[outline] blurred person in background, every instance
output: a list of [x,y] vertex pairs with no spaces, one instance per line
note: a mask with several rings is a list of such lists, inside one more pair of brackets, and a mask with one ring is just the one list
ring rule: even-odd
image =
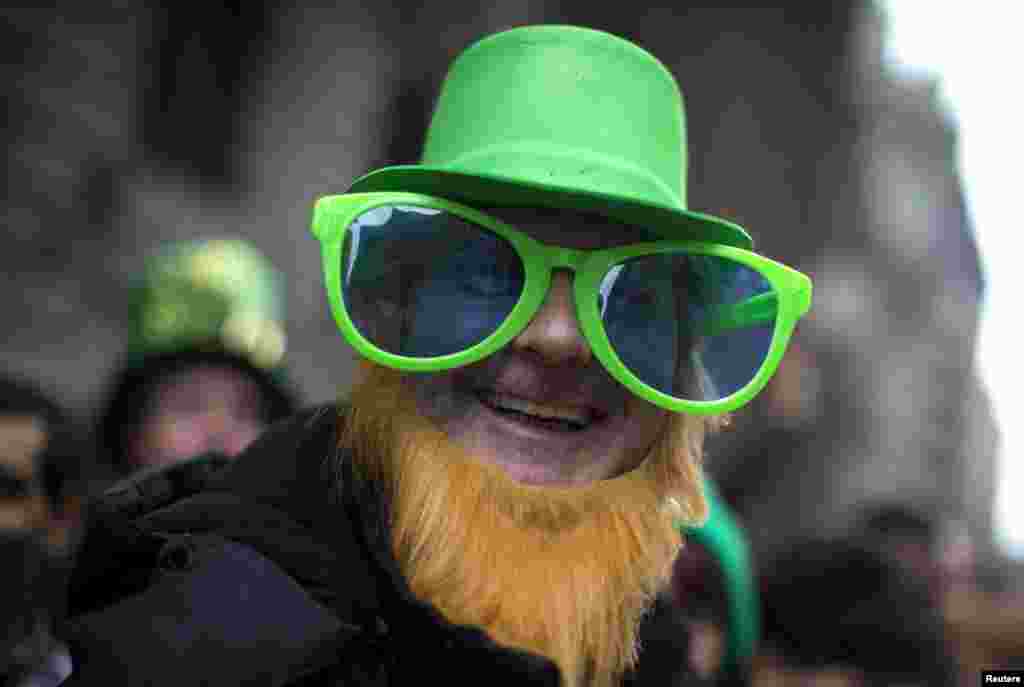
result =
[[698,674],[712,678],[718,687],[736,687],[750,684],[750,670],[759,632],[759,605],[750,544],[743,527],[713,481],[705,477],[704,492],[708,500],[709,514],[707,522],[700,526],[686,528],[687,544],[674,565],[671,587],[675,603],[687,619],[692,637],[689,654],[691,663]]
[[642,626],[639,669],[629,675],[629,686],[705,684],[720,687],[741,687],[750,684],[750,671],[758,630],[758,605],[748,538],[711,480],[706,477],[703,482],[709,510],[707,521],[699,526],[684,526],[686,543],[674,563],[669,587],[659,598]]
[[65,649],[52,637],[53,624],[62,617],[66,579],[78,534],[79,517],[92,467],[91,453],[80,426],[73,421],[68,412],[33,383],[11,375],[0,375],[0,684],[21,687],[40,687],[57,684],[70,672],[70,662]]
[[638,632],[640,640],[638,648],[638,662],[634,669],[627,671],[622,681],[622,687],[672,686],[677,687],[713,687],[715,683],[710,675],[695,671],[691,655],[694,639],[689,622],[668,593],[662,593],[655,598],[649,611],[643,616]]
[[[864,507],[859,514],[853,528],[852,536],[869,548],[878,552],[925,585],[937,606],[941,605],[946,587],[950,582],[970,580],[970,568],[973,564],[973,554],[966,559],[961,556],[951,559],[944,556],[941,526],[923,513],[903,503],[883,502]],[[957,565],[946,566],[947,561]]]
[[931,601],[926,586],[880,554],[852,541],[813,539],[797,542],[765,568],[760,583],[762,606],[762,638],[754,664],[753,687],[940,687],[957,685],[958,669],[943,631],[942,620]]
[[981,670],[1024,669],[1024,599],[1019,580],[1015,579],[1011,584],[1003,588],[989,589],[985,584],[951,590],[943,609],[944,617],[961,665],[961,684],[965,687],[976,684]]
[[974,685],[981,669],[1024,668],[1024,605],[1024,599],[1017,589],[1006,590],[982,583],[980,574],[982,567],[971,532],[964,522],[956,520],[940,521],[904,504],[885,502],[864,508],[852,532],[858,540],[878,552],[926,585],[936,610],[945,621],[945,626],[961,667],[961,685]]
[[725,667],[729,625],[727,592],[723,573],[720,566],[706,546],[695,539],[688,539],[674,565],[669,597],[674,611],[682,620],[687,630],[688,642],[685,648],[685,659],[696,674],[709,681],[722,673]]
[[810,308],[811,280],[797,271],[756,254],[742,227],[686,209],[686,144],[682,98],[672,74],[650,52],[608,33],[570,26],[528,26],[485,37],[456,57],[440,91],[420,164],[377,169],[314,207],[313,233],[321,245],[327,298],[342,336],[360,355],[357,378],[346,402],[311,409],[273,427],[208,482],[170,492],[155,480],[184,464],[132,479],[87,541],[71,587],[76,613],[62,629],[75,665],[69,684],[411,685],[433,680],[470,684],[611,687],[636,665],[640,620],[667,583],[682,542],[679,524],[698,525],[708,514],[701,482],[704,436],[763,389],[778,365],[796,321]]
[[171,244],[149,259],[130,291],[130,323],[127,352],[112,378],[97,427],[99,453],[122,477],[140,469],[164,466],[205,453],[231,458],[240,454],[268,425],[297,411],[296,397],[286,379],[282,363],[285,350],[280,276],[267,259],[248,243],[237,239],[207,239]]

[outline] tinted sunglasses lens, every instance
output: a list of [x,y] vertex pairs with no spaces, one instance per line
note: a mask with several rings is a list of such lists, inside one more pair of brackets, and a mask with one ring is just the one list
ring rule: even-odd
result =
[[341,259],[342,301],[355,327],[372,345],[388,353],[417,358],[435,357],[462,352],[492,335],[511,312],[521,296],[526,276],[522,261],[513,246],[501,236],[456,215],[431,208],[394,205],[375,208],[358,216],[346,230]]
[[767,357],[775,326],[777,304],[771,284],[757,271],[727,258],[679,253],[668,253],[635,258],[616,265],[607,272],[600,285],[599,310],[611,346],[627,369],[648,385],[677,399],[696,401],[716,401],[735,393],[752,381]]

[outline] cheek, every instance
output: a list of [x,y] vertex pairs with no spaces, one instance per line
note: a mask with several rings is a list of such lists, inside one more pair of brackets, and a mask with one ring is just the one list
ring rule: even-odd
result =
[[670,417],[669,411],[661,409],[638,398],[633,398],[628,401],[624,421],[619,433],[623,449],[628,452],[642,452],[646,454],[654,444],[667,430]]
[[247,421],[241,421],[232,428],[224,442],[224,449],[230,457],[236,456],[243,452],[251,443],[257,439],[264,429],[263,425],[255,422]]
[[146,436],[144,443],[163,453],[187,454],[202,447],[204,431],[197,417],[189,416],[165,415],[152,422],[146,431]]
[[467,422],[477,408],[471,378],[466,374],[465,367],[456,370],[418,375],[411,375],[405,378],[404,390],[416,404],[417,411],[423,416],[429,419],[438,427],[453,437],[463,434],[466,430]]

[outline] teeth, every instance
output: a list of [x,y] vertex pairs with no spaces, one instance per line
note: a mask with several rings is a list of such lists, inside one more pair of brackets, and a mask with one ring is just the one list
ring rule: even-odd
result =
[[591,413],[587,410],[574,407],[560,406],[537,403],[527,400],[500,394],[490,393],[486,395],[488,401],[497,408],[505,410],[510,410],[545,419],[561,420],[580,426],[585,426],[591,422]]

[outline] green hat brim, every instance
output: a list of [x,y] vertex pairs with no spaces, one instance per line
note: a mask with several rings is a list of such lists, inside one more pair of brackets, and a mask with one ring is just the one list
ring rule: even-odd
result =
[[428,165],[401,165],[383,168],[369,173],[356,180],[348,191],[353,193],[362,192],[399,191],[438,196],[457,202],[478,206],[546,207],[591,212],[617,220],[629,225],[644,227],[666,238],[716,243],[750,250],[754,241],[744,229],[729,221],[701,213],[622,196],[589,191],[492,174],[462,172]]

